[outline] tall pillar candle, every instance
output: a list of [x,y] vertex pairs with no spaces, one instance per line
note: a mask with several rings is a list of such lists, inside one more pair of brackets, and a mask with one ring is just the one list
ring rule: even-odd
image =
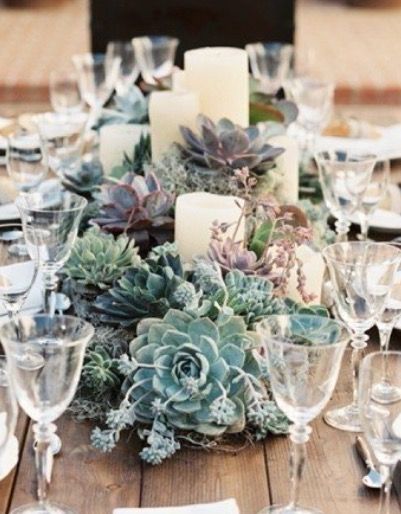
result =
[[198,95],[192,92],[174,91],[161,91],[151,93],[149,105],[149,114],[151,129],[152,155],[152,160],[155,161],[159,160],[164,152],[175,142],[183,142],[179,127],[182,126],[187,126],[195,130],[196,118],[200,111]]
[[281,135],[270,138],[268,142],[274,146],[284,148],[285,152],[275,159],[276,166],[282,178],[282,183],[279,189],[279,193],[280,201],[287,204],[294,204],[298,202],[299,198],[299,148],[297,142],[293,139],[286,135]]
[[106,175],[110,174],[113,168],[122,164],[124,159],[124,154],[132,155],[135,145],[139,142],[141,135],[149,133],[149,127],[146,125],[132,124],[117,124],[113,125],[105,125],[100,130],[99,157]]
[[188,91],[188,87],[186,81],[186,77],[185,70],[179,69],[181,68],[177,68],[173,70],[172,79],[172,90],[178,92]]
[[[211,229],[213,224],[216,220],[220,223],[226,223],[231,225],[226,233],[226,237],[233,236],[238,221],[241,215],[241,209],[238,204],[242,204],[243,200],[232,196],[224,196],[201,192],[180,195],[177,199],[176,205],[175,228],[175,239],[180,254],[184,261],[189,262],[194,256],[207,254],[208,249],[211,239]],[[236,241],[243,241],[245,236],[245,223],[241,223],[236,235]]]
[[210,47],[186,51],[184,56],[185,66],[185,76],[188,89],[199,93],[201,113],[209,117],[215,122],[222,118],[227,118],[239,125],[245,127],[249,126],[249,84],[248,59],[246,51],[238,48],[222,47]]

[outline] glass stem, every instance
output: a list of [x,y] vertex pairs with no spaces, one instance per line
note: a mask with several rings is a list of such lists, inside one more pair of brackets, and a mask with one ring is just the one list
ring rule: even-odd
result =
[[380,465],[380,472],[383,479],[383,483],[381,488],[380,501],[379,514],[390,514],[391,489],[392,487],[392,470],[391,466],[385,465]]
[[359,240],[363,241],[367,241],[368,239],[368,234],[370,223],[370,217],[363,213],[360,213],[359,216],[360,220],[360,224],[361,230]]
[[44,311],[51,316],[54,316],[56,307],[56,293],[58,285],[58,278],[56,273],[52,272],[43,272],[44,288]]
[[290,468],[291,490],[290,502],[288,506],[289,509],[293,509],[298,505],[299,499],[300,488],[306,461],[306,444],[309,439],[309,436],[311,432],[311,428],[306,425],[291,425],[289,429],[290,433],[290,438],[293,443],[290,458]]
[[378,324],[381,350],[383,352],[382,373],[382,381],[381,379],[382,384],[389,384],[388,369],[388,355],[389,345],[393,329],[393,326],[389,326],[388,324]]
[[352,405],[356,411],[358,408],[358,400],[359,378],[360,365],[363,355],[363,351],[367,344],[368,337],[364,333],[360,334],[355,334],[353,335],[351,344],[352,348],[352,355],[351,359],[352,371],[353,396],[353,400]]
[[336,234],[337,234],[336,238],[336,242],[347,242],[348,238],[348,234],[350,227],[350,223],[348,220],[344,219],[338,219],[335,223]]
[[50,482],[52,463],[52,455],[50,447],[51,440],[53,433],[52,427],[50,425],[42,424],[35,424],[33,427],[36,441],[35,450],[35,459],[37,475],[37,495],[39,503],[41,504],[45,503],[47,496],[48,486]]

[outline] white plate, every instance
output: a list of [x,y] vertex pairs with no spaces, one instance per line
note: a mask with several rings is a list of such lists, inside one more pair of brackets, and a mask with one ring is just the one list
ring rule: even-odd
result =
[[20,215],[18,210],[14,203],[10,203],[8,204],[0,205],[0,221],[2,222],[7,221],[16,220],[20,219]]
[[[370,221],[370,228],[377,231],[393,234],[397,234],[401,233],[401,215],[396,213],[392,211],[382,209],[378,209],[373,215]],[[359,218],[357,214],[355,214],[351,216],[350,215],[349,220],[356,225],[360,225]]]
[[15,436],[11,436],[6,446],[0,454],[0,480],[3,480],[12,470],[16,465],[18,461],[18,457],[19,447],[18,441]]

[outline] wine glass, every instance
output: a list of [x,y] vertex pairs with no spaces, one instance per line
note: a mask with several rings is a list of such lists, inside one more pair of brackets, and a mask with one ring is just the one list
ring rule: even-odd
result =
[[[25,302],[36,280],[39,266],[39,255],[37,245],[31,247],[29,253],[25,241],[24,235],[21,224],[0,224],[0,299],[10,319],[16,316]],[[34,233],[29,236],[34,239]]]
[[245,47],[249,57],[252,74],[255,79],[260,81],[263,91],[269,94],[275,94],[289,77],[294,51],[294,45],[277,42],[258,42],[249,44]]
[[0,356],[0,480],[8,474],[17,462],[18,456],[18,443],[14,435],[17,420],[18,408],[13,391],[10,385],[7,369],[7,364],[4,356]]
[[127,41],[112,41],[108,43],[106,51],[106,59],[112,60],[116,57],[121,58],[120,72],[116,84],[116,88],[117,94],[122,95],[128,90],[130,86],[134,84],[139,75],[139,69],[137,63],[133,46],[131,42]]
[[358,380],[359,368],[362,350],[367,346],[368,336],[364,333],[376,324],[377,320],[383,311],[401,260],[401,252],[394,246],[381,243],[359,242],[337,243],[324,248],[323,253],[329,272],[337,314],[346,324],[352,332],[352,348],[353,402],[346,406],[332,410],[326,413],[325,420],[329,425],[342,430],[360,433],[361,429],[358,405]]
[[325,203],[331,214],[338,219],[335,224],[338,242],[346,241],[348,232],[350,227],[349,216],[357,211],[371,179],[372,173],[376,160],[376,156],[372,155],[355,154],[344,151],[339,150],[335,151],[324,151],[316,153],[315,158],[319,171],[319,178],[323,193]]
[[49,160],[49,164],[55,173],[62,176],[68,170],[74,167],[79,162],[82,146],[82,140],[88,116],[82,112],[68,114],[68,115],[55,112],[46,112],[33,117],[33,120],[37,127],[41,137],[45,145]]
[[50,74],[49,82],[50,100],[53,109],[58,113],[66,115],[81,112],[83,108],[83,102],[79,88],[77,72],[71,69],[62,69],[53,71]]
[[147,84],[156,85],[158,81],[172,74],[175,58],[176,50],[180,40],[167,36],[145,36],[143,37],[137,37],[132,39],[132,43],[141,74],[144,80]]
[[45,292],[45,311],[50,314],[55,314],[55,294],[58,284],[58,278],[57,273],[67,261],[76,238],[83,212],[88,202],[81,196],[62,190],[57,190],[50,193],[34,193],[17,198],[16,204],[21,216],[26,242],[30,252],[32,247],[37,246],[39,252],[40,268],[43,276]]
[[361,199],[358,212],[361,228],[360,240],[365,241],[368,239],[368,232],[371,218],[381,202],[385,197],[389,189],[390,179],[390,164],[389,160],[378,160],[374,166],[370,182]]
[[401,352],[390,351],[386,356],[382,353],[372,353],[363,359],[360,371],[359,402],[362,426],[368,441],[380,465],[380,470],[383,481],[380,504],[379,514],[390,514],[390,501],[393,471],[397,463],[401,458],[401,398],[385,406],[381,403],[376,401],[373,391],[376,383],[380,380],[385,358],[387,362],[387,371],[389,379],[397,388],[401,390]]
[[330,398],[336,384],[343,354],[349,338],[348,331],[342,323],[325,317],[305,315],[274,315],[268,317],[257,325],[256,329],[265,347],[265,355],[273,396],[279,407],[293,424],[290,427],[290,438],[293,444],[291,460],[291,472],[292,484],[290,502],[287,506],[275,506],[262,510],[260,514],[293,514],[297,513],[308,514],[317,512],[298,505],[300,487],[306,459],[306,444],[312,431],[308,425],[322,410]]
[[20,316],[13,322],[8,322],[0,327],[0,337],[6,351],[10,379],[18,401],[22,409],[36,423],[33,428],[37,442],[35,448],[38,485],[37,485],[38,503],[19,507],[12,511],[12,514],[72,514],[71,510],[60,505],[51,504],[47,500],[47,490],[50,479],[52,461],[50,447],[50,443],[54,429],[51,424],[62,415],[72,400],[79,381],[86,345],[93,336],[94,330],[90,324],[80,319],[69,316],[51,316],[43,314],[31,316]]
[[7,171],[17,190],[21,193],[28,193],[36,189],[44,179],[48,173],[48,157],[45,146],[42,141],[39,134],[33,134],[21,131],[8,137],[8,144],[6,160]]

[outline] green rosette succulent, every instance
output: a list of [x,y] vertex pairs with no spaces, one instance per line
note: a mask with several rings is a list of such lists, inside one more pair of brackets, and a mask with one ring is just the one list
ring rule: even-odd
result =
[[105,323],[120,325],[129,328],[134,328],[140,320],[149,317],[162,318],[170,308],[184,309],[196,309],[201,295],[196,292],[194,285],[185,280],[183,268],[179,256],[167,253],[159,256],[152,256],[145,260],[139,265],[128,270],[121,279],[117,281],[108,292],[98,297],[95,303],[95,307],[100,313],[100,320]]
[[114,281],[122,276],[124,272],[133,266],[137,266],[140,262],[140,258],[134,240],[130,240],[127,236],[121,235],[115,239],[113,235],[104,233],[97,227],[92,227],[84,233],[84,235],[76,240],[72,250],[71,255],[65,266],[64,271],[65,275],[70,279],[85,287],[93,287],[97,289],[105,289],[111,286]]

